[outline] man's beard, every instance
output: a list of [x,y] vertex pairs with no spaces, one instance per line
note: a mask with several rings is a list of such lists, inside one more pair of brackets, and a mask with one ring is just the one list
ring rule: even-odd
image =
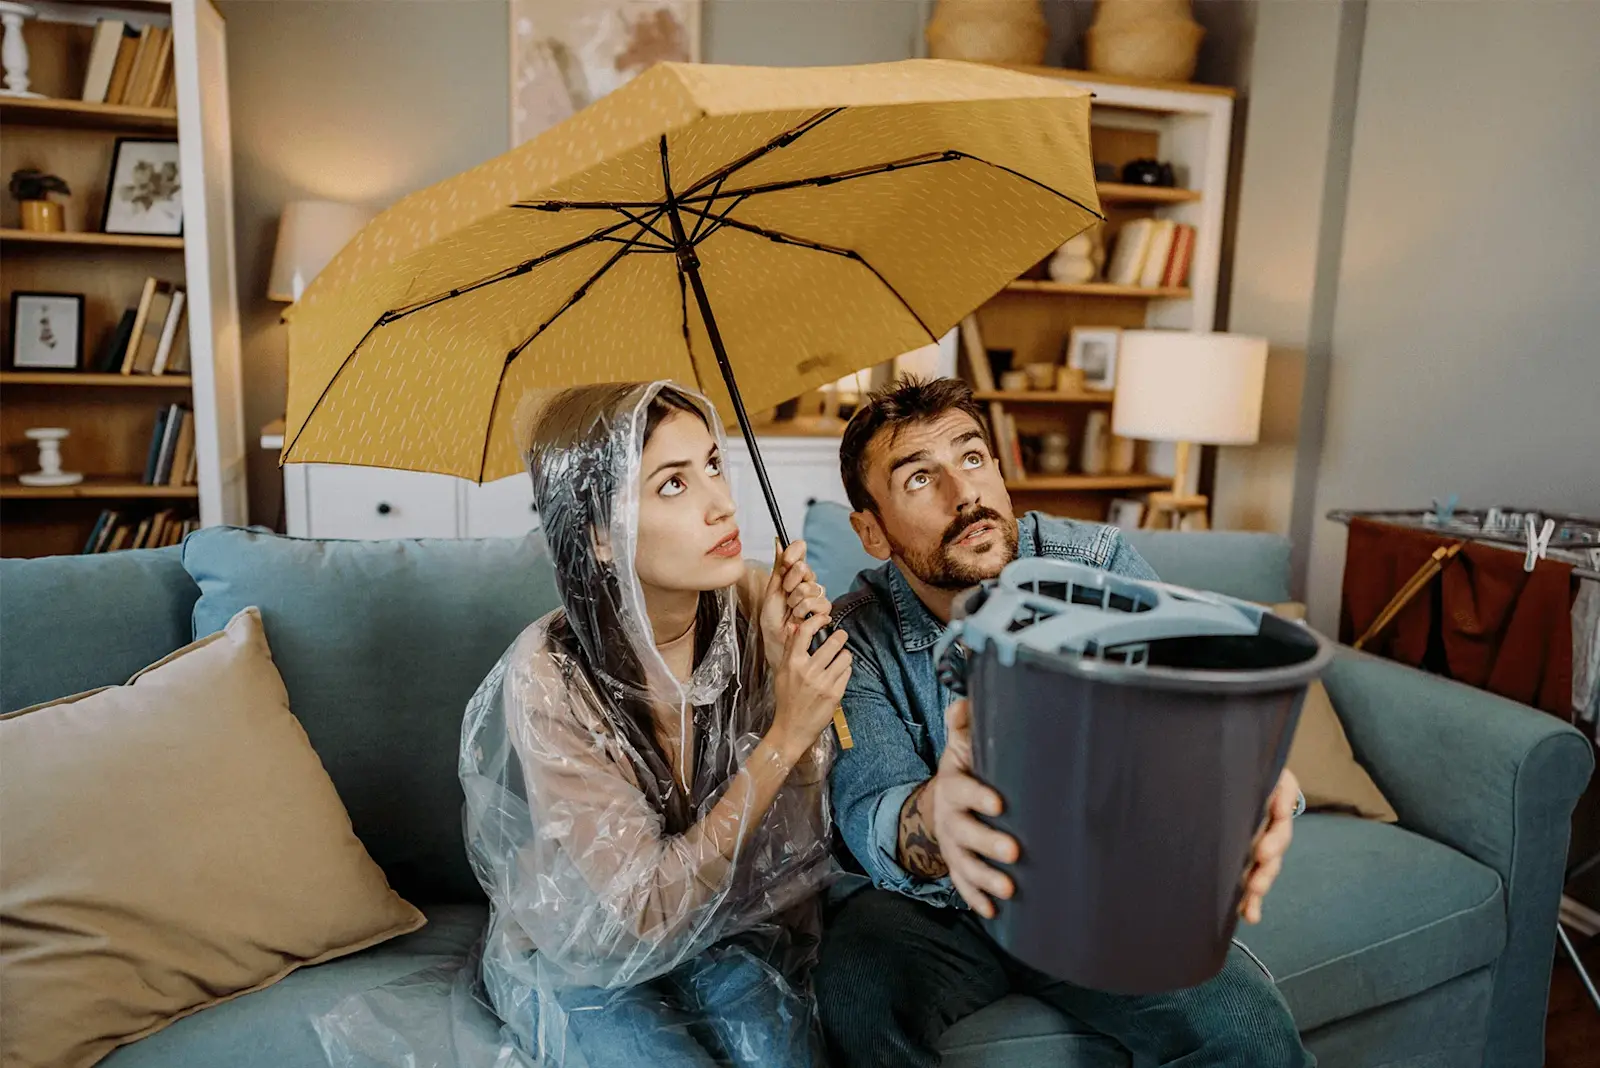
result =
[[952,544],[974,524],[987,521],[995,525],[1002,542],[981,555],[984,561],[997,559],[1001,567],[1016,559],[1018,554],[1018,534],[1016,522],[1004,519],[996,510],[980,506],[957,516],[943,533],[938,546],[925,552],[910,550],[891,541],[890,547],[906,568],[923,583],[933,588],[952,591],[968,589],[993,576],[998,569],[957,560],[952,553]]

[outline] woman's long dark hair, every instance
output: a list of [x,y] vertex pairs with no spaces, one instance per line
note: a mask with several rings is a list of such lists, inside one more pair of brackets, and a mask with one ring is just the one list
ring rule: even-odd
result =
[[[613,455],[619,439],[632,440],[615,426],[615,420],[632,417],[640,384],[581,386],[559,393],[542,409],[525,451],[565,610],[550,624],[550,639],[568,653],[601,701],[607,719],[634,758],[636,776],[649,802],[662,815],[667,832],[677,834],[689,829],[702,802],[720,791],[733,771],[732,731],[705,731],[708,708],[694,708],[691,729],[696,759],[688,797],[679,787],[655,730],[645,669],[625,635],[625,594],[616,563],[596,552],[597,533],[611,530],[612,512],[624,487],[618,484],[618,474],[634,467]],[[706,414],[688,396],[664,386],[648,403],[640,450],[669,415],[686,412],[705,422]],[[717,593],[702,592],[696,613],[694,665],[703,661],[722,622]],[[741,680],[731,680],[715,703],[738,701]],[[736,616],[733,634],[743,663],[745,620]]]

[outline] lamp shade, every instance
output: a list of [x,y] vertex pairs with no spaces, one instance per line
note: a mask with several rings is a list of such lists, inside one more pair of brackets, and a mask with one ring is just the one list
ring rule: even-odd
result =
[[373,209],[346,204],[322,201],[297,201],[289,203],[281,216],[267,294],[269,299],[282,302],[296,302],[317,273],[377,214]]
[[1228,334],[1154,330],[1123,331],[1116,363],[1116,389],[1112,416],[1113,432],[1118,436],[1138,439],[1225,445],[1251,444],[1258,441],[1268,344],[1265,339]]

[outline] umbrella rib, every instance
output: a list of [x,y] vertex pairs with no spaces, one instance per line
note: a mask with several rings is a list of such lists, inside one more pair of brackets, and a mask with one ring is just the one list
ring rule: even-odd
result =
[[711,202],[722,197],[747,197],[759,194],[808,187],[821,187],[849,180],[944,162],[950,162],[962,157],[958,153],[947,151],[936,153],[927,153],[831,174],[772,182],[755,186],[708,194],[692,198],[680,199],[680,203],[699,202]]
[[310,423],[315,413],[331,390],[334,384],[362,346],[385,321],[384,316],[380,316],[346,356],[335,373],[324,387],[295,434],[281,454],[285,458],[283,462],[287,462],[287,458]]
[[[860,264],[872,273],[918,323],[932,341],[937,342],[938,338],[902,294],[869,262],[857,251],[824,244],[755,225],[724,216],[719,220],[718,227],[729,226],[764,237],[777,243],[797,246],[849,259]],[[701,215],[703,210],[685,204],[684,210]]]
[[[533,333],[509,352],[506,361],[506,368],[513,361],[564,313],[585,297],[595,283],[617,263],[632,250],[627,244],[620,248],[581,285],[569,297],[546,321],[539,325]],[[503,367],[501,377],[502,383],[505,371]]]
[[763,145],[706,176],[678,195],[680,205],[685,198],[697,193],[708,185],[720,182],[779,148],[787,146],[822,123],[844,111],[842,106],[821,111],[798,125],[773,138]]
[[[689,241],[692,246],[701,239],[701,227],[707,220],[702,216],[696,219],[696,223],[689,236]],[[725,175],[718,178],[711,192],[709,202],[714,203],[720,193],[727,176]],[[741,201],[735,200],[728,210],[730,211]]]

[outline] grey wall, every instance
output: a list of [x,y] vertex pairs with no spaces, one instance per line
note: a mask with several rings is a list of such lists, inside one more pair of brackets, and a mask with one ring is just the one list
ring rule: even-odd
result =
[[[1332,356],[1315,509],[1425,505],[1454,492],[1465,502],[1600,513],[1600,286],[1595,269],[1600,226],[1593,185],[1600,170],[1600,4],[1541,0],[1444,4],[1393,0],[1368,5],[1349,180],[1349,197],[1332,332]],[[1310,600],[1313,620],[1326,628],[1337,618],[1344,528],[1318,519],[1311,542]]]
[[924,0],[704,0],[702,19],[702,57],[705,62],[774,66],[837,65],[898,60],[921,55]]
[[[505,0],[218,0],[227,22],[246,427],[252,445],[259,427],[284,413],[286,335],[277,318],[283,307],[264,298],[279,214],[291,199],[322,199],[385,206],[399,197],[490,158],[508,148],[508,15]],[[279,515],[281,480],[274,455],[252,447],[248,474],[251,521],[272,525]]]

